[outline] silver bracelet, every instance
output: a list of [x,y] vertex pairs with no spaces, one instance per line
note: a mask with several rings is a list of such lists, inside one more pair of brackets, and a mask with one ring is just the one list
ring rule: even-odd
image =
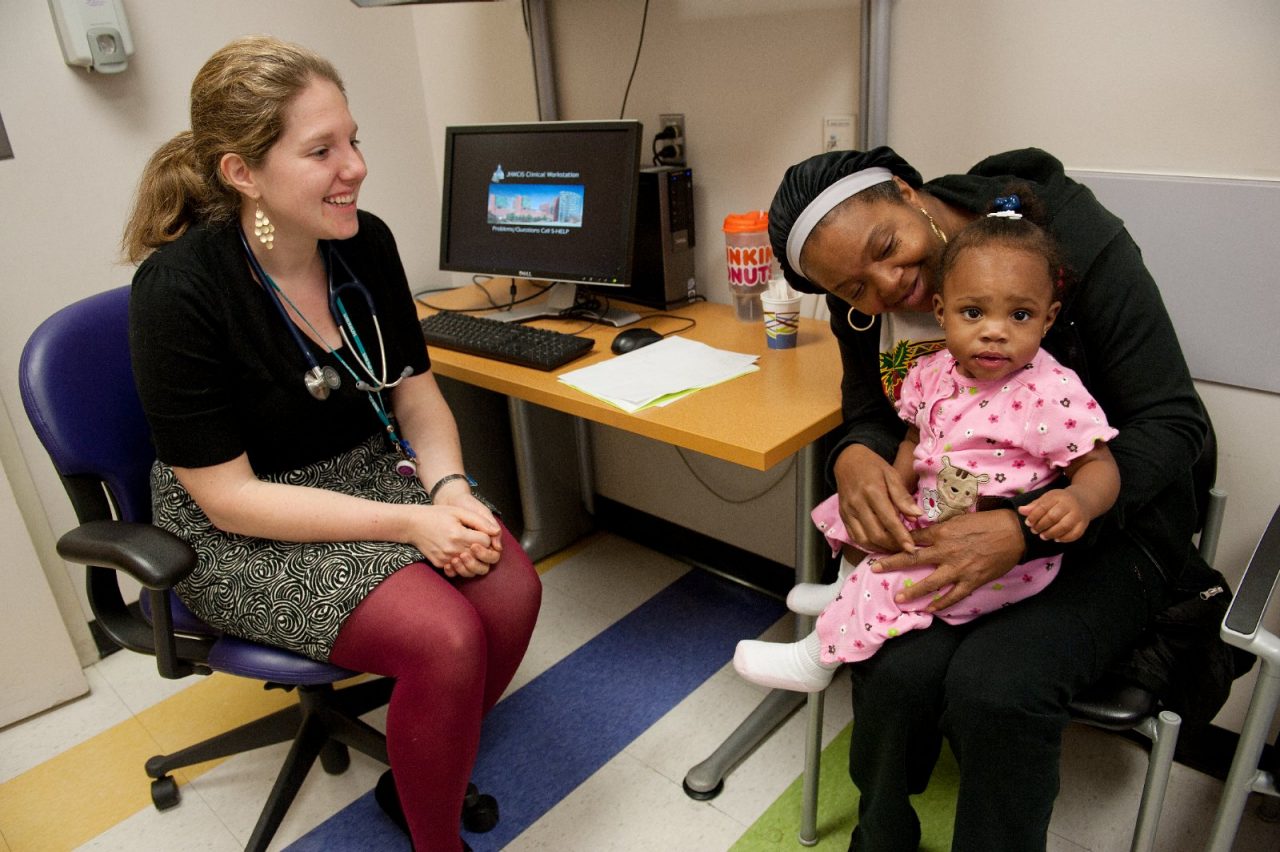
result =
[[445,476],[438,480],[429,490],[428,495],[428,499],[434,503],[437,492],[446,484],[456,480],[465,480],[472,490],[474,496],[477,483],[469,474],[463,473],[454,473]]

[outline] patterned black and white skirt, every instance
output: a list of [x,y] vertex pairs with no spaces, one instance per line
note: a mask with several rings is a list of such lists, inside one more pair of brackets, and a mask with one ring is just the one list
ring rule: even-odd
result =
[[[350,613],[380,582],[405,565],[425,559],[415,547],[392,542],[362,541],[295,543],[230,534],[215,528],[179,482],[170,467],[157,462],[151,472],[154,523],[187,541],[197,553],[197,568],[175,590],[182,601],[207,624],[231,634],[296,651],[314,659],[327,661],[340,627]],[[377,433],[347,453],[294,471],[261,477],[267,481],[314,487],[386,503],[429,504],[428,496],[416,477],[404,477],[395,472],[396,456],[381,433]]]

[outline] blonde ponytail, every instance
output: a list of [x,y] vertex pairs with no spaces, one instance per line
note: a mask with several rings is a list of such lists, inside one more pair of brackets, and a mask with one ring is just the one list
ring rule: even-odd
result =
[[195,152],[191,131],[183,131],[159,148],[148,161],[140,179],[133,209],[125,228],[122,244],[125,259],[137,264],[155,249],[177,239],[196,221],[209,193],[205,176],[201,175]]

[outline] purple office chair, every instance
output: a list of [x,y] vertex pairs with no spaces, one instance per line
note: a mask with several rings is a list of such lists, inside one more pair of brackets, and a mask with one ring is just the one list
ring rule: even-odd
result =
[[[128,344],[128,286],[81,300],[59,311],[36,329],[24,348],[20,363],[20,389],[25,409],[70,498],[81,525],[60,538],[56,548],[63,559],[87,566],[87,595],[99,626],[112,641],[129,650],[154,655],[161,675],[169,679],[220,672],[264,681],[264,688],[297,689],[299,703],[169,755],[156,755],[145,763],[154,804],[161,810],[177,805],[181,796],[171,770],[289,740],[294,741],[246,848],[265,850],[316,758],[330,775],[346,771],[351,746],[385,764],[388,760],[384,735],[357,717],[388,702],[392,681],[382,678],[335,690],[334,684],[357,673],[284,650],[225,635],[201,622],[169,591],[195,568],[195,554],[185,542],[151,525],[149,473],[155,455],[132,376]],[[117,580],[117,570],[130,575],[145,587],[139,608],[125,605]]]

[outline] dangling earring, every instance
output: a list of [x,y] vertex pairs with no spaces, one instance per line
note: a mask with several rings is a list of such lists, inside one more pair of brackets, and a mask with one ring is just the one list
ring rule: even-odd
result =
[[274,235],[275,227],[268,218],[255,201],[255,221],[254,232],[260,243],[270,250],[274,248]]
[[857,309],[851,306],[847,315],[846,320],[850,328],[858,332],[864,332],[870,330],[873,326],[876,319],[876,315],[868,315],[868,321],[866,325],[862,326],[858,326],[853,323],[852,314]]
[[946,245],[948,241],[947,236],[939,228],[936,224],[933,218],[923,206],[919,209],[926,217],[934,234],[938,237],[943,244]]

